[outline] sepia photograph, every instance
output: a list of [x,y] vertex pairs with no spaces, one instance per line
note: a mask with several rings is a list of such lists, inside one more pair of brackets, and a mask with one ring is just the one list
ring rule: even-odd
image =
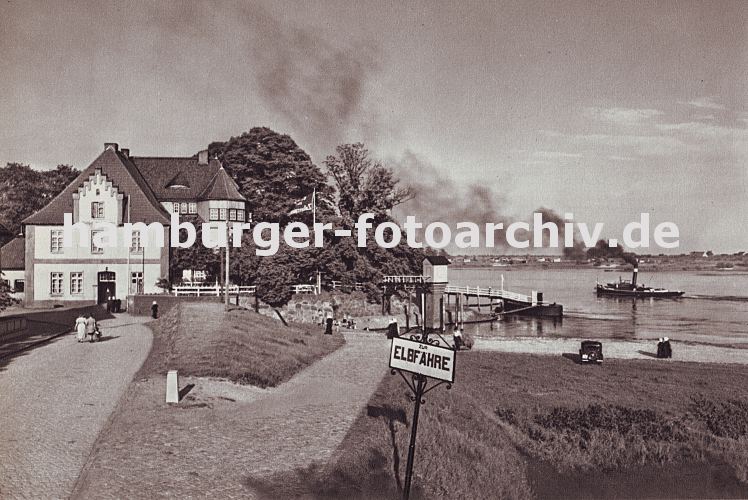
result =
[[0,499],[486,499],[748,499],[748,0],[353,0],[3,0],[0,4],[1,115],[0,150]]

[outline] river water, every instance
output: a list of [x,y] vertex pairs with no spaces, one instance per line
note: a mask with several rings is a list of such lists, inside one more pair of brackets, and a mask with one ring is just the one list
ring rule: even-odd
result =
[[688,271],[639,273],[638,282],[650,286],[686,291],[684,297],[677,299],[626,299],[597,297],[594,288],[597,280],[604,282],[617,281],[619,276],[629,280],[632,273],[623,271],[607,272],[596,269],[551,269],[506,268],[450,269],[449,278],[452,285],[500,288],[503,274],[505,289],[529,295],[532,290],[543,291],[545,302],[556,302],[564,305],[564,316],[562,320],[510,317],[495,322],[466,325],[466,331],[481,337],[555,337],[652,339],[665,336],[675,340],[748,346],[748,273]]

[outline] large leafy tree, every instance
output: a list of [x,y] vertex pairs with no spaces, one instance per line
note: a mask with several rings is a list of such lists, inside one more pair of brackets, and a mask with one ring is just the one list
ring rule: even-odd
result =
[[336,154],[328,156],[325,162],[327,170],[337,189],[338,197],[338,206],[342,214],[347,217],[354,218],[363,213],[370,212],[380,216],[387,214],[394,207],[412,198],[414,194],[410,188],[398,186],[398,180],[394,175],[392,171],[370,157],[369,152],[362,143],[340,145],[336,149]]
[[[334,227],[351,227],[359,213],[370,212],[377,214],[375,222],[390,220],[389,211],[412,195],[407,188],[401,188],[391,170],[370,158],[368,150],[361,144],[342,145],[326,160],[327,173],[320,170],[311,159],[289,136],[276,133],[267,128],[253,128],[248,132],[224,142],[214,142],[209,147],[209,155],[217,157],[237,182],[243,195],[248,199],[254,222],[279,222],[282,228],[291,221],[301,221],[311,225],[312,217],[310,211],[289,216],[297,201],[317,190],[317,222],[333,223]],[[339,238],[326,232],[324,248],[291,249],[282,243],[276,255],[268,257],[257,257],[251,235],[246,234],[241,249],[231,249],[231,275],[233,282],[257,284],[260,299],[274,306],[284,304],[291,296],[291,286],[300,283],[314,283],[318,270],[328,279],[338,280],[350,286],[357,282],[370,283],[369,296],[378,299],[379,293],[376,285],[384,274],[412,274],[420,271],[422,253],[403,244],[391,250],[378,248],[371,230],[366,248],[357,248],[355,239],[348,237]]]
[[4,226],[13,234],[19,234],[21,227],[21,221],[25,218],[44,207],[47,203],[64,189],[80,172],[69,165],[58,165],[56,169],[45,171],[34,170],[28,165],[17,163],[9,163],[4,167],[0,167],[0,225]]
[[[284,222],[288,220],[288,212],[292,210],[295,202],[312,193],[315,189],[322,197],[329,196],[331,191],[324,174],[312,161],[309,155],[295,143],[290,136],[277,133],[266,127],[257,127],[237,137],[233,137],[225,142],[215,142],[209,145],[209,155],[218,157],[228,172],[237,182],[243,195],[247,198],[255,221]],[[318,209],[322,211],[329,210],[321,204]]]

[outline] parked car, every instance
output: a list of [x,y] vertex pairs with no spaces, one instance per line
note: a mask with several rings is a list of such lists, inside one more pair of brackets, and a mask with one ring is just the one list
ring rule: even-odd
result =
[[581,347],[579,353],[581,363],[602,363],[603,361],[602,343],[598,341],[586,340],[581,342]]

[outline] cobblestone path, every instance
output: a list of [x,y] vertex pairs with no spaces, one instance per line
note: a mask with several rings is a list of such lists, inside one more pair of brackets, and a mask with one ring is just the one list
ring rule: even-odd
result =
[[149,352],[152,339],[150,330],[141,324],[144,320],[123,315],[100,323],[104,337],[102,342],[78,344],[73,334],[63,336],[12,359],[0,371],[0,498],[64,498],[69,495],[96,438],[131,379]]
[[[253,493],[245,484],[247,476],[259,476],[325,462],[330,458],[388,370],[388,343],[382,334],[353,332],[346,334],[346,344],[335,352],[313,364],[279,387],[259,393],[253,401],[235,401],[219,397],[207,399],[193,394],[178,405],[167,407],[163,404],[164,380],[136,380],[130,395],[123,402],[127,408],[141,408],[134,412],[122,411],[116,422],[119,436],[115,439],[103,435],[73,495],[77,498],[234,498],[253,498]],[[117,453],[116,459],[105,451],[128,448],[128,454]],[[121,429],[132,429],[129,434],[122,434]]]

